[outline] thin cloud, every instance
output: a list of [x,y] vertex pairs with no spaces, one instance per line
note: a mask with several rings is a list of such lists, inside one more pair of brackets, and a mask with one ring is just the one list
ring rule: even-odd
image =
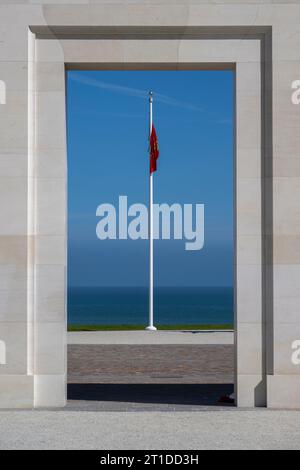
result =
[[[124,95],[131,96],[142,99],[147,99],[149,91],[114,84],[91,78],[81,74],[72,73],[70,76],[70,79],[81,83],[85,85],[92,86],[98,88],[107,90],[113,92],[119,93]],[[155,100],[164,104],[171,106],[190,110],[199,112],[203,112],[204,109],[194,105],[191,103],[181,101],[163,94],[155,93]]]
[[187,102],[183,102],[167,96],[165,95],[155,93],[155,99],[158,101],[167,105],[173,106],[190,110],[200,112],[206,111],[204,109]]
[[224,118],[224,119],[215,120],[214,123],[224,125],[231,125],[232,123],[232,119],[228,118]]
[[142,119],[148,114],[141,114],[125,113],[119,112],[101,111],[97,109],[93,109],[89,108],[84,110],[79,106],[75,105],[71,108],[76,111],[81,115],[98,117],[96,116],[104,116],[109,118],[132,119]]

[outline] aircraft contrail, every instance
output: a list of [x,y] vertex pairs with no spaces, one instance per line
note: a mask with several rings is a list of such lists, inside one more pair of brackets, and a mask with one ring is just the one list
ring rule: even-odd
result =
[[[95,79],[79,74],[73,73],[70,75],[70,79],[84,84],[90,86],[108,90],[114,92],[143,99],[148,99],[149,91],[114,84]],[[203,113],[204,109],[187,102],[183,102],[176,99],[163,94],[155,93],[155,100],[164,104],[171,106],[187,109]]]

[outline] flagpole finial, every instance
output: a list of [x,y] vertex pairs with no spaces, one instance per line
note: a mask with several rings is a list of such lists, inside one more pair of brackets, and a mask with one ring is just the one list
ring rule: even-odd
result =
[[149,91],[149,101],[152,102],[153,100],[153,91]]

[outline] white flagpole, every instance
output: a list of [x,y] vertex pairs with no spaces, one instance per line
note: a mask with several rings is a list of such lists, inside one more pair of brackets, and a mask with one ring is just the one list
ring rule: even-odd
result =
[[[149,173],[149,220],[148,224],[149,234],[149,324],[146,330],[153,331],[157,330],[153,323],[153,173]],[[149,158],[150,156],[150,139],[152,128],[152,110],[153,98],[153,94],[150,90],[149,95]]]

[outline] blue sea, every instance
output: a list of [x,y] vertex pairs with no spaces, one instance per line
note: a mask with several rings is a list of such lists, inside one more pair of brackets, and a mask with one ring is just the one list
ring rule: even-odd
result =
[[[105,325],[124,324],[148,324],[148,289],[143,287],[69,287],[68,292],[68,322],[75,324],[101,324]],[[233,323],[233,287],[157,287],[154,292],[154,321],[155,325],[190,324],[216,324]]]

